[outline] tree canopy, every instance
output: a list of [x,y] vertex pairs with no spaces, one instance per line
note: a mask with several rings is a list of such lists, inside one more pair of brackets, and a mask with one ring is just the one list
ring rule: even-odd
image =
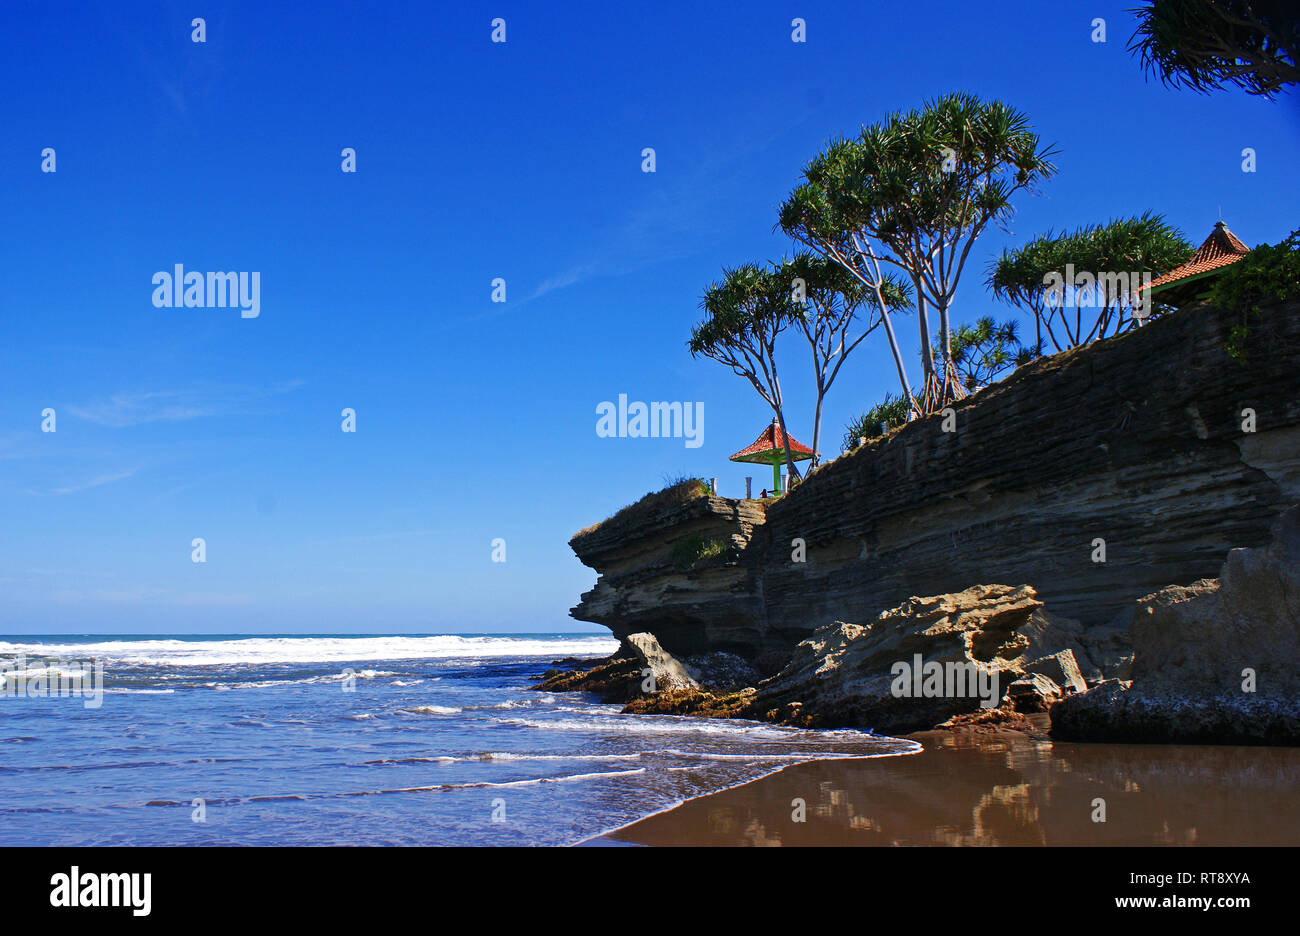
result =
[[1007,250],[989,266],[987,284],[996,298],[1028,310],[1034,315],[1037,346],[1049,342],[1058,352],[1134,328],[1145,314],[1158,315],[1161,308],[1136,308],[1133,291],[1141,285],[1141,274],[1159,275],[1185,262],[1193,252],[1191,244],[1159,215],[1148,214],[1082,227],[1070,233],[1040,235],[1019,249]]
[[788,476],[792,479],[799,476],[789,446],[784,411],[784,401],[776,359],[777,338],[796,318],[795,304],[785,281],[770,269],[753,263],[723,270],[723,278],[707,287],[699,304],[706,317],[692,329],[688,348],[693,357],[704,356],[723,364],[748,381],[771,408],[786,439],[785,451]]
[[1289,85],[1300,83],[1300,17],[1295,0],[1155,0],[1136,10],[1140,22],[1127,48],[1139,55],[1143,68],[1170,87],[1187,87],[1203,93],[1233,84],[1251,94],[1271,98]]
[[[835,140],[803,169],[804,180],[781,205],[778,224],[787,234],[838,263],[868,285],[880,281],[880,262],[897,266],[912,283],[921,338],[922,412],[932,412],[961,390],[951,367],[949,310],[974,241],[990,222],[1002,224],[1012,215],[1011,196],[1055,174],[1052,148],[1042,145],[1021,112],[998,100],[986,102],[971,94],[955,93],[934,100],[919,109],[891,114],[878,124],[863,127],[857,138]],[[938,312],[940,365],[936,368],[930,342],[929,308]],[[896,341],[890,341],[905,396],[911,393]]]
[[1014,320],[998,323],[990,316],[982,316],[972,324],[961,325],[952,332],[951,357],[953,367],[962,381],[966,392],[973,392],[993,382],[1006,372],[1030,361],[1041,354],[1041,348],[1025,348],[1020,342],[1018,322]]

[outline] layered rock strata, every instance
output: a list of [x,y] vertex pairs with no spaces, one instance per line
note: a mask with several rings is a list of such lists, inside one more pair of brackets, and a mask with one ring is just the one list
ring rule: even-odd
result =
[[1234,549],[1228,555],[1218,579],[1162,589],[1136,602],[1130,632],[1133,650],[1131,682],[1110,679],[1052,709],[1052,736],[1075,740],[1174,741],[1191,743],[1300,744],[1300,506],[1284,512],[1275,525],[1272,541],[1266,547]]
[[957,593],[975,582],[1030,582],[1055,615],[1077,620],[1094,645],[1110,642],[1107,668],[1078,659],[1087,678],[1128,676],[1120,657],[1132,600],[1170,585],[1213,576],[1228,549],[1264,545],[1274,519],[1300,496],[1300,318],[1295,303],[1267,307],[1253,323],[1241,363],[1225,351],[1229,332],[1240,318],[1205,305],[1162,317],[1129,334],[1038,361],[952,407],[949,433],[942,415],[917,421],[821,467],[787,496],[773,503],[708,497],[623,514],[571,539],[577,557],[600,575],[571,614],[604,625],[621,637],[645,630],[678,657],[724,649],[773,674],[800,641],[835,621],[866,622],[913,596]]

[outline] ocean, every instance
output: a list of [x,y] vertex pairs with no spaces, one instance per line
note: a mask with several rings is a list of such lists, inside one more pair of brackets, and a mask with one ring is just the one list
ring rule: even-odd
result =
[[[369,635],[0,637],[0,826],[8,845],[572,845],[702,795],[733,787],[808,760],[892,756],[917,752],[916,743],[853,731],[806,731],[751,722],[630,715],[580,694],[547,694],[530,689],[534,678],[562,657],[604,657],[617,646],[610,637],[567,634],[461,635]],[[79,676],[88,688],[102,665],[101,697],[43,695],[34,689]]]

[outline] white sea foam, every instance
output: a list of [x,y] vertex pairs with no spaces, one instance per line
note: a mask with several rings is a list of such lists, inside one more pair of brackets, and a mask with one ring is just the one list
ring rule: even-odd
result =
[[[339,682],[349,679],[375,679],[401,675],[391,671],[363,670],[354,673],[342,672],[336,674],[312,676],[300,679],[275,679],[251,681],[223,682],[212,681],[203,683],[203,687],[226,691],[232,689],[257,689],[279,687],[294,685],[307,685],[324,683]],[[395,680],[392,685],[411,685]]]
[[171,688],[159,689],[135,688],[108,688],[104,690],[105,694],[130,694],[151,695],[174,694],[176,690]]
[[561,761],[589,761],[600,762],[637,760],[644,757],[651,756],[649,752],[637,752],[622,754],[539,754],[500,752],[486,752],[468,756],[452,756],[446,755],[426,757],[384,758],[364,762],[369,765],[403,765],[427,763],[449,764],[454,763],[515,763]]
[[419,714],[426,714],[447,715],[460,714],[462,711],[461,707],[433,705],[424,705],[411,708],[398,710],[404,713]]
[[59,655],[101,659],[110,664],[174,666],[214,666],[248,664],[323,663],[363,661],[468,658],[599,656],[611,654],[618,646],[616,639],[602,636],[578,637],[550,640],[530,638],[443,635],[422,637],[392,636],[356,637],[251,637],[229,640],[130,640],[77,643],[11,643],[0,641],[0,654]]
[[633,760],[646,756],[648,752],[639,752],[620,754],[527,754],[504,752],[486,752],[473,759],[492,761],[515,762],[566,760],[597,761],[610,761]]
[[775,726],[735,719],[695,719],[678,716],[626,716],[615,715],[572,719],[558,718],[554,719],[498,718],[501,723],[530,728],[575,731],[585,731],[597,733],[614,731],[632,734],[701,734],[740,737],[750,740],[773,740],[788,743],[840,741],[863,741],[874,737],[866,733],[849,730],[811,732],[793,727]]
[[[801,752],[776,754],[751,752],[734,754],[722,753],[685,751],[674,749],[666,749],[660,753],[667,755],[706,760],[744,763],[769,762],[803,762],[812,759],[853,759],[862,757],[862,753],[840,752],[822,752],[810,753],[806,751]],[[692,767],[668,769],[697,769]]]

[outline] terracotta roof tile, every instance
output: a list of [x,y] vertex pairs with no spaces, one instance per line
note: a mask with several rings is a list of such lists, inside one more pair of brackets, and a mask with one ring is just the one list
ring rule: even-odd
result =
[[1216,223],[1214,230],[1193,255],[1188,262],[1162,275],[1151,282],[1149,288],[1154,289],[1233,264],[1249,253],[1250,249],[1241,241],[1221,221]]
[[[752,461],[766,464],[771,462],[761,457],[765,453],[780,451],[782,459],[784,455],[784,445],[785,437],[774,420],[759,436],[752,444],[732,455],[728,460],[737,461]],[[812,457],[813,453],[811,449],[789,436],[789,445],[791,453],[795,460],[803,460]]]

